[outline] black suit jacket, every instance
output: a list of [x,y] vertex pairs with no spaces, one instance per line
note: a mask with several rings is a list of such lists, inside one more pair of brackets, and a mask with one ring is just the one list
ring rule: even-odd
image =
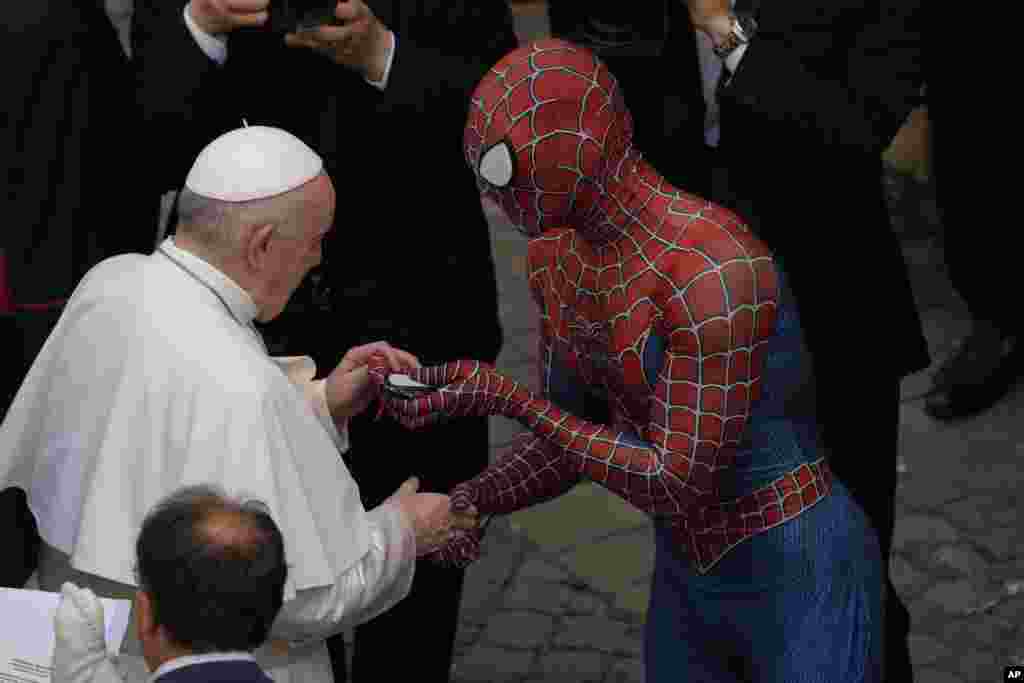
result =
[[901,376],[925,368],[930,361],[901,251],[891,227],[882,186],[881,155],[917,102],[922,80],[921,54],[922,0],[836,0],[832,2],[764,0],[758,9],[759,30],[733,78],[721,91],[721,151],[729,166],[733,192],[749,202],[747,212],[789,272],[808,339],[823,382],[866,381],[864,367],[876,368],[878,376]]
[[508,7],[502,0],[480,2],[441,0],[369,0],[372,10],[397,35],[397,49],[386,90],[380,92],[354,73],[308,50],[285,48],[282,35],[259,29],[235,31],[229,38],[227,63],[219,68],[197,47],[182,19],[183,2],[139,0],[134,17],[133,40],[141,105],[150,139],[159,145],[153,194],[180,187],[197,153],[218,135],[247,123],[278,126],[305,140],[323,156],[337,193],[336,230],[325,246],[323,274],[331,292],[327,313],[314,309],[304,284],[276,325],[297,337],[295,351],[313,349],[318,365],[350,344],[383,337],[432,361],[471,356],[493,361],[501,344],[494,269],[488,230],[473,177],[462,155],[462,137],[471,92],[487,69],[517,44]]
[[255,662],[240,660],[235,661],[221,661],[201,662],[170,671],[156,679],[156,683],[272,683],[272,679],[263,672]]
[[0,59],[4,74],[0,102],[0,212],[4,222],[0,244],[7,256],[11,291],[17,304],[39,304],[67,298],[83,274],[99,260],[122,251],[151,251],[156,231],[156,206],[141,202],[135,182],[140,166],[137,117],[128,60],[123,53],[114,28],[104,12],[102,0],[36,0],[5,5],[0,31]]

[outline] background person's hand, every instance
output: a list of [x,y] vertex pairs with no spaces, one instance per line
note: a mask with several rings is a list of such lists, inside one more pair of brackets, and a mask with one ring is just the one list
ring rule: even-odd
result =
[[307,30],[286,34],[285,45],[310,49],[327,57],[338,64],[352,69],[372,81],[380,81],[384,76],[388,54],[392,47],[392,39],[388,30],[362,0],[347,0],[336,4],[335,17],[341,25],[322,25],[313,30]]
[[695,28],[708,34],[716,44],[722,43],[731,31],[731,23],[730,19],[731,9],[730,0],[686,0],[692,22]]
[[411,371],[421,367],[418,359],[408,352],[392,347],[385,342],[381,341],[354,347],[346,353],[339,364],[327,378],[325,386],[327,405],[334,420],[344,420],[359,414],[380,394],[380,385],[371,381],[367,368],[368,360],[374,355],[385,360],[391,372],[401,373]]
[[269,19],[268,8],[270,0],[190,0],[188,10],[193,21],[206,33],[215,36],[229,33],[237,28],[257,26],[263,26]]

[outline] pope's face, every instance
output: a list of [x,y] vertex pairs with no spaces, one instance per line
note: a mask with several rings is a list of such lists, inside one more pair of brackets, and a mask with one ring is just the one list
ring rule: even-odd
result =
[[327,174],[323,174],[303,188],[304,200],[295,225],[287,235],[273,235],[273,255],[264,300],[261,306],[259,320],[268,321],[278,316],[308,273],[322,262],[322,242],[332,227],[335,207],[335,192]]

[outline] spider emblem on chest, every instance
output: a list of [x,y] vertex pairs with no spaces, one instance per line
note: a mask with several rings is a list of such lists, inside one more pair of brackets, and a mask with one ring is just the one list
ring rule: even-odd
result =
[[577,313],[568,319],[567,326],[570,346],[596,370],[607,371],[612,361],[610,350],[611,343],[610,336],[605,323],[601,321],[593,322],[587,320]]

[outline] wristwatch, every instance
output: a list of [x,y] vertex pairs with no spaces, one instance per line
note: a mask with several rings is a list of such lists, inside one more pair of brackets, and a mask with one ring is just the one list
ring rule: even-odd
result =
[[724,60],[741,45],[749,43],[757,32],[757,23],[752,14],[740,12],[730,14],[731,29],[729,34],[722,44],[713,47],[715,54],[720,58]]

